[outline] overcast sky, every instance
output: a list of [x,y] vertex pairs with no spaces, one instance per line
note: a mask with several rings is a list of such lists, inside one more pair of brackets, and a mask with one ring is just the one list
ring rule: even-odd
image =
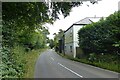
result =
[[89,2],[83,2],[82,6],[77,7],[73,8],[71,12],[70,11],[70,15],[65,18],[61,15],[60,16],[60,20],[55,21],[53,25],[47,24],[46,25],[49,29],[50,35],[48,37],[51,39],[53,39],[54,36],[53,35],[54,33],[58,33],[59,29],[61,29],[65,30],[69,28],[72,24],[86,17],[95,17],[93,16],[100,17],[105,17],[110,16],[108,15],[115,13],[113,12],[118,11],[118,3],[120,0],[101,0],[103,1],[99,1],[98,4],[94,4],[94,5]]

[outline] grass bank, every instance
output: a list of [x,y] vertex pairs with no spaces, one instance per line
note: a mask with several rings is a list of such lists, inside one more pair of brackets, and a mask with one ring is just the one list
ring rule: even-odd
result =
[[120,67],[119,69],[120,65],[118,61],[116,64],[109,61],[107,62],[103,61],[105,62],[100,62],[94,61],[92,62],[85,58],[80,58],[82,59],[76,58],[72,58],[74,57],[69,56],[59,53],[58,52],[59,55],[65,58],[79,62],[80,62],[94,66],[98,67],[109,70],[114,71],[120,73]]
[[25,72],[23,77],[26,78],[33,78],[34,76],[34,72],[35,64],[39,56],[42,52],[46,50],[47,49],[36,49],[38,50],[33,50],[29,52],[25,55],[25,59],[26,63],[25,68]]
[[9,66],[7,67],[9,68],[11,65],[11,70],[12,71],[8,70],[9,72],[9,74],[5,74],[6,76],[12,74],[11,78],[15,77],[16,78],[33,78],[34,76],[34,70],[36,61],[41,53],[46,50],[46,48],[42,49],[35,49],[27,51],[26,51],[24,47],[20,45],[16,45],[13,49],[12,47],[10,58],[9,60],[8,57],[9,59],[9,55],[7,58],[9,62],[10,60],[14,62]]

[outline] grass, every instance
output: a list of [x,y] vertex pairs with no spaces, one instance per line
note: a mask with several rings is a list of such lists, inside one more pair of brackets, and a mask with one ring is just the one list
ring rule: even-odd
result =
[[24,56],[25,58],[26,63],[25,68],[25,72],[23,77],[26,78],[33,78],[34,76],[34,72],[35,64],[41,52],[42,52],[46,49],[40,49],[36,50],[33,50],[25,54],[27,55]]
[[112,63],[112,61],[106,62],[96,62],[98,61],[91,62],[85,58],[80,59],[71,57],[72,56],[69,56],[58,53],[59,55],[65,58],[79,62],[80,62],[91,65],[105,69],[113,71],[118,72],[120,73],[120,69],[119,68],[120,64],[117,63],[117,64]]
[[15,45],[13,49],[12,47],[11,53],[12,51],[11,56],[12,57],[14,61],[13,60],[14,63],[12,67],[12,68],[16,70],[17,72],[15,77],[18,78],[18,77],[23,78],[33,78],[34,76],[34,72],[35,64],[39,56],[42,52],[46,50],[47,49],[34,49],[27,52],[26,51],[24,47],[20,45]]

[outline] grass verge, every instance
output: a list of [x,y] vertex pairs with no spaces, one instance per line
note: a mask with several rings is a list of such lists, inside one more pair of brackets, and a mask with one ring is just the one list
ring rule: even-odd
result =
[[83,59],[74,58],[70,56],[65,55],[60,53],[58,53],[59,55],[65,58],[75,61],[80,62],[94,66],[98,67],[109,70],[114,71],[120,73],[120,69],[119,68],[120,64],[116,64],[104,62],[91,62],[88,60],[84,58],[85,59],[81,58]]
[[47,49],[39,49],[37,50],[33,50],[25,54],[27,55],[24,56],[25,58],[26,63],[25,68],[25,72],[23,77],[26,78],[33,78],[34,76],[34,72],[35,64],[39,56],[42,52],[46,50]]

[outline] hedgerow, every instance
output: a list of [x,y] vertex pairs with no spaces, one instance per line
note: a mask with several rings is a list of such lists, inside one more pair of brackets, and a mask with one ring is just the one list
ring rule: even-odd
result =
[[120,64],[120,11],[119,11],[112,14],[105,19],[101,18],[101,20],[95,23],[94,23],[87,25],[80,29],[78,33],[79,37],[79,47],[82,48],[83,52],[84,52],[84,56],[79,59],[84,59],[88,61],[89,63],[87,64],[91,64],[104,68],[115,71],[120,72],[120,68],[119,70]]
[[80,29],[78,33],[79,37],[79,46],[83,49],[86,54],[93,53],[105,53],[118,54],[120,51],[120,12],[118,12],[120,11],[116,12],[113,14],[112,14],[105,19],[102,18],[101,20],[95,23],[94,23],[87,25]]

